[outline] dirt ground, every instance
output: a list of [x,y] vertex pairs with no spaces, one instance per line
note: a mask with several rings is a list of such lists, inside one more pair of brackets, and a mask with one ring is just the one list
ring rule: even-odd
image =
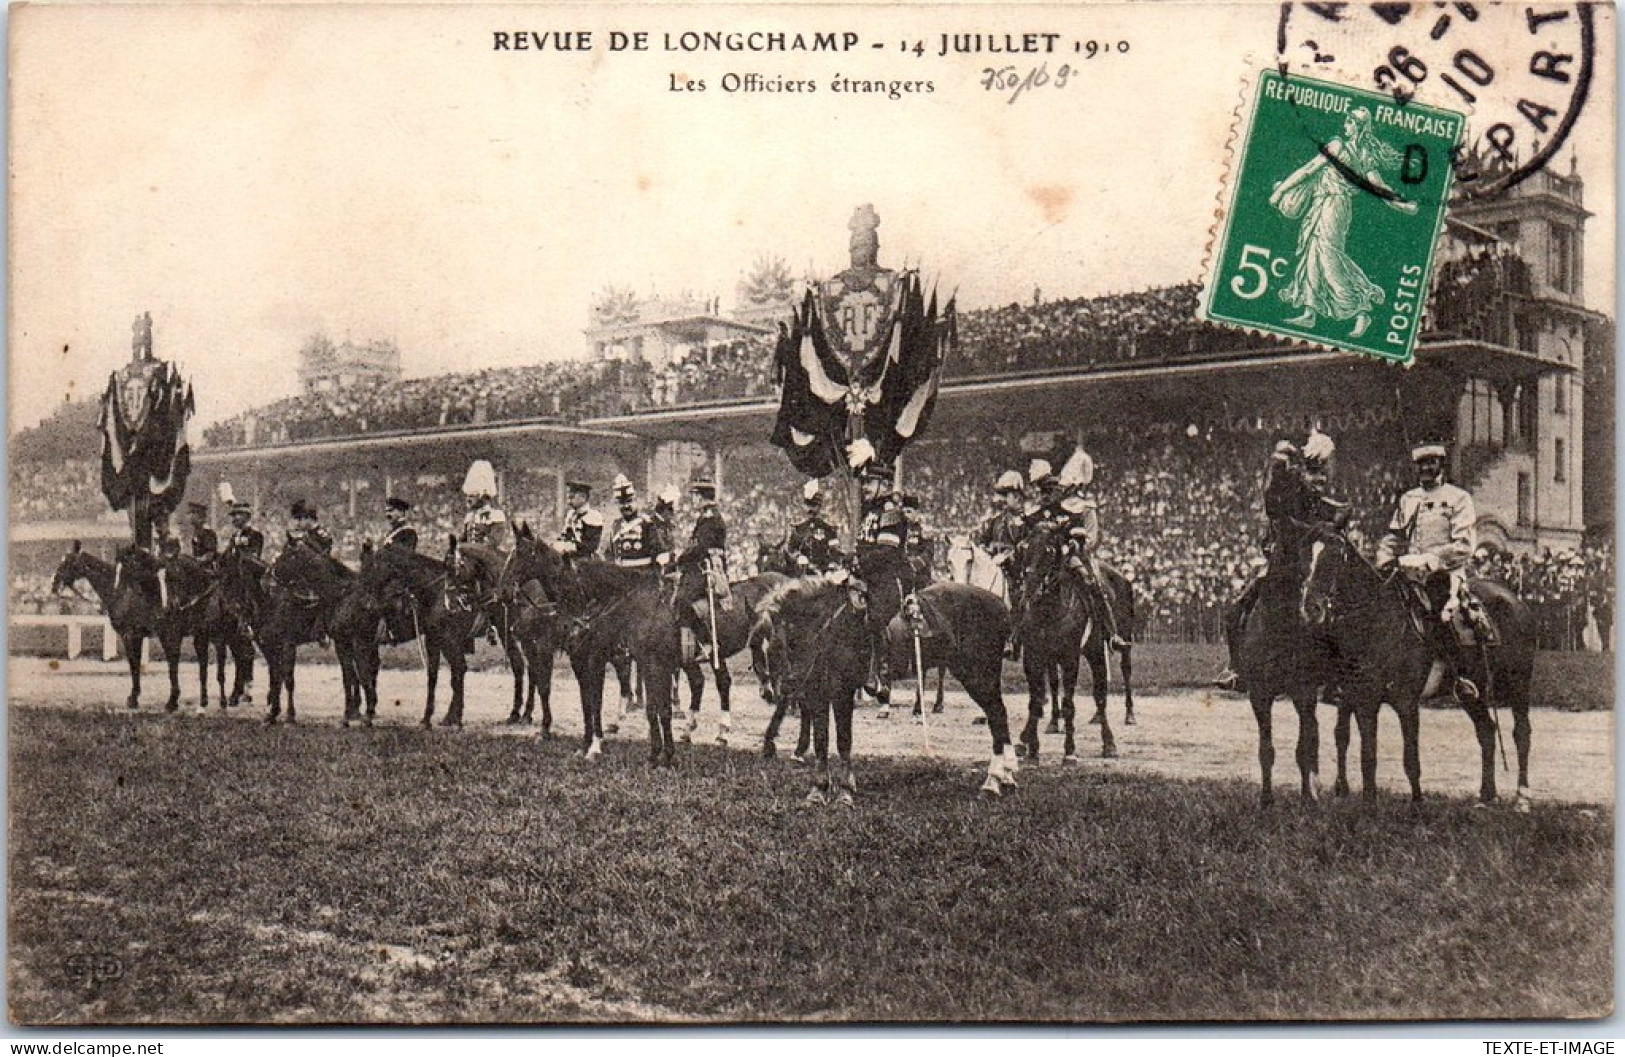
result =
[[[1193,691],[1136,698],[1137,725],[1125,726],[1122,695],[1114,695],[1109,713],[1120,756],[1102,760],[1099,728],[1085,724],[1093,702],[1079,700],[1079,771],[1106,769],[1183,778],[1258,780],[1256,725],[1246,700],[1233,695]],[[1614,727],[1612,711],[1572,712],[1537,708],[1532,715],[1531,783],[1536,800],[1583,804],[1614,803]],[[991,746],[986,727],[972,724],[981,711],[950,682],[944,713],[911,720],[912,684],[900,684],[890,719],[880,719],[873,707],[858,710],[854,738],[858,756],[927,756],[973,763],[986,760]],[[58,661],[13,656],[8,664],[8,700],[11,706],[123,711],[129,676],[122,662]],[[1464,797],[1476,795],[1479,763],[1471,725],[1459,709],[1424,709],[1421,747],[1424,789],[1429,793]],[[468,676],[464,731],[436,735],[538,737],[537,728],[504,725],[511,698],[511,678],[504,672],[472,672]],[[343,713],[338,668],[312,663],[298,669],[297,704],[301,723],[337,725]],[[729,743],[742,751],[758,752],[771,709],[758,696],[755,679],[736,664]],[[391,726],[413,726],[422,716],[424,677],[419,670],[386,670],[380,674],[379,723]],[[176,719],[199,723],[261,721],[264,717],[262,673],[253,704],[222,713],[217,701],[200,714],[194,670],[182,672],[183,706]],[[1295,792],[1298,780],[1293,756],[1298,726],[1291,704],[1282,700],[1275,707],[1276,786],[1283,793]],[[561,737],[580,737],[581,717],[575,682],[561,670],[553,679],[554,732]],[[1397,720],[1385,710],[1380,736],[1379,783],[1386,790],[1404,791]],[[1334,710],[1323,705],[1320,712],[1322,784],[1329,789],[1335,771]],[[143,682],[143,711],[160,711],[168,683],[159,666],[148,665]],[[696,738],[709,743],[717,739],[719,718],[714,688],[708,686]],[[645,740],[647,722],[640,713],[627,717],[610,740]],[[1061,738],[1044,733],[1039,767],[1060,767]],[[1014,733],[1026,719],[1026,695],[1006,695]],[[797,722],[789,719],[779,741],[781,756],[794,749]],[[611,675],[606,725],[621,711]],[[1503,771],[1497,776],[1503,795],[1512,793],[1516,776]],[[450,691],[443,672],[437,708],[442,713]],[[1510,717],[1504,714],[1506,751],[1513,752]],[[1357,772],[1357,732],[1350,762]]]

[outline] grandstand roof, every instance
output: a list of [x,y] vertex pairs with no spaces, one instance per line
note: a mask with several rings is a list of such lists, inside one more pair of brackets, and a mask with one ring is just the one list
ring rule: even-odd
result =
[[499,439],[531,439],[544,441],[561,454],[577,451],[599,451],[607,444],[637,442],[640,438],[631,432],[587,425],[577,426],[561,424],[555,421],[522,420],[482,424],[443,426],[420,429],[345,435],[243,448],[205,449],[194,454],[193,462],[204,466],[308,456],[317,462],[362,451],[395,451],[414,446],[443,445],[449,440],[460,438],[485,441]]

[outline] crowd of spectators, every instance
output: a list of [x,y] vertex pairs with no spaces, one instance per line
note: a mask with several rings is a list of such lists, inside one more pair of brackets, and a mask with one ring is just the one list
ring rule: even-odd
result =
[[70,459],[58,462],[13,462],[9,469],[10,516],[13,521],[30,522],[73,519],[86,520],[95,518],[107,512],[107,504],[100,492],[100,471],[98,462],[88,459]]
[[[374,381],[284,399],[208,427],[204,436],[210,446],[239,447],[388,431],[429,429],[529,419],[570,421],[647,409],[772,396],[776,387],[771,336],[689,347],[667,364],[615,359],[553,362],[389,382]],[[1203,323],[1194,318],[1200,287],[1188,283],[1104,296],[1043,300],[964,312],[960,317],[960,345],[944,369],[949,378],[1038,370],[1090,370],[1125,364],[1225,357],[1257,346],[1257,339],[1240,330]],[[1506,294],[1529,291],[1529,269],[1515,253],[1501,248],[1474,250],[1441,264],[1425,329],[1507,341]]]
[[1475,573],[1505,585],[1532,607],[1536,621],[1538,647],[1543,649],[1568,650],[1583,649],[1588,614],[1593,619],[1599,643],[1610,644],[1613,624],[1614,561],[1611,543],[1587,540],[1579,549],[1514,555],[1491,547],[1481,547],[1475,558]]

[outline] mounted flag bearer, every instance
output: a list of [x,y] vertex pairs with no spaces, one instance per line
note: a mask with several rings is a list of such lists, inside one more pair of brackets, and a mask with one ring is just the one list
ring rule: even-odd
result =
[[[1425,442],[1414,447],[1411,454],[1419,485],[1402,494],[1387,530],[1376,551],[1375,564],[1380,571],[1398,570],[1415,588],[1415,595],[1436,630],[1430,637],[1446,661],[1455,661],[1457,671],[1469,670],[1463,664],[1470,656],[1467,651],[1494,638],[1480,606],[1467,587],[1466,570],[1476,546],[1476,510],[1471,494],[1443,478],[1447,450],[1441,442]],[[1463,701],[1477,701],[1480,691],[1470,679],[1459,675],[1454,688]]]

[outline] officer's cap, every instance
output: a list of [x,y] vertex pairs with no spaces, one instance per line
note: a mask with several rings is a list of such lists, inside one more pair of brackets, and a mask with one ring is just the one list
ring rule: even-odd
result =
[[994,487],[995,493],[1003,494],[1008,493],[1019,493],[1024,489],[1021,474],[1013,469],[1002,474],[997,480]]
[[1432,441],[1427,441],[1418,444],[1411,449],[1411,457],[1413,462],[1418,462],[1430,458],[1445,459],[1447,455],[1446,447],[1442,442]]
[[571,481],[566,483],[566,487],[567,491],[585,496],[590,496],[592,491],[591,485],[587,483],[579,481]]
[[252,513],[252,505],[245,501],[238,501],[231,504],[229,513],[234,516],[240,514],[247,516]]
[[690,493],[709,499],[714,499],[716,495],[716,487],[714,482],[704,478],[693,481],[690,487]]
[[302,499],[294,501],[291,505],[290,510],[290,516],[294,518],[316,518],[316,513],[315,508]]
[[635,496],[635,488],[631,480],[623,474],[617,474],[612,483],[613,493],[620,499],[629,499]]
[[667,507],[674,507],[679,498],[679,492],[674,486],[668,486],[661,491],[657,497],[657,503],[662,506]]
[[802,492],[804,502],[810,505],[818,505],[822,500],[822,492],[818,480],[809,480],[803,485]]
[[195,502],[188,502],[187,507],[189,512],[195,514],[207,514],[208,508],[206,504]]
[[412,509],[412,504],[405,499],[395,496],[390,496],[385,501],[386,507],[391,510],[402,513],[406,513]]

